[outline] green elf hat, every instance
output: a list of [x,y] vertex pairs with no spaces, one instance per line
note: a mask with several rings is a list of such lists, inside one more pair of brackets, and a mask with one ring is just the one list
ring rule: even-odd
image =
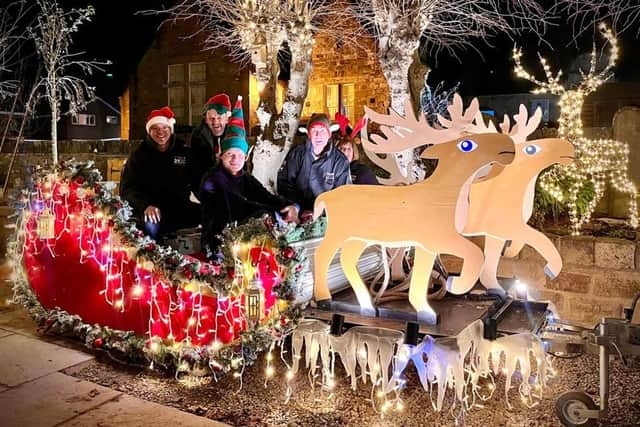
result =
[[224,138],[221,142],[221,152],[223,153],[232,148],[236,148],[242,150],[246,155],[249,147],[246,138],[246,134],[244,126],[244,120],[242,106],[242,96],[238,96],[234,107],[228,122],[226,126]]
[[218,114],[223,115],[225,114],[228,115],[230,114],[231,106],[230,100],[228,95],[224,93],[220,93],[210,98],[205,105],[204,109],[204,113],[210,110],[215,110]]

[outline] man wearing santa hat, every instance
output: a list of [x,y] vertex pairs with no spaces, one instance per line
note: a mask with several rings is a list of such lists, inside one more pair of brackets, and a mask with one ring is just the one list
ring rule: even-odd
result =
[[199,172],[201,176],[214,165],[218,163],[218,159],[221,153],[221,143],[229,117],[231,114],[231,106],[229,96],[223,92],[210,98],[204,106],[203,117],[199,126],[193,130],[190,144],[195,156],[198,161]]
[[199,196],[202,208],[202,246],[208,258],[213,256],[220,242],[216,236],[221,233],[226,224],[236,221],[241,221],[268,213],[273,215],[276,211],[285,222],[298,222],[298,208],[290,201],[272,194],[254,177],[244,170],[246,156],[248,151],[241,100],[239,95],[228,123],[224,137],[221,143],[220,164],[209,170],[203,178]]
[[194,227],[199,223],[199,207],[189,200],[190,191],[197,192],[200,177],[194,173],[194,158],[192,153],[182,140],[176,138],[173,132],[175,120],[173,111],[167,106],[149,113],[145,125],[147,133],[143,142],[129,157],[125,165],[120,184],[120,196],[132,206],[135,218],[147,234],[156,240],[164,234],[183,228]]

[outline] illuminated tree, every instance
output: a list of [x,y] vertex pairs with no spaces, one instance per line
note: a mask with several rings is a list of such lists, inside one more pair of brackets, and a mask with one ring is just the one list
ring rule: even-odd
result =
[[[94,98],[94,88],[89,86],[83,79],[72,74],[78,72],[84,75],[88,75],[109,62],[87,61],[81,59],[82,52],[72,52],[73,36],[82,24],[89,22],[96,11],[90,6],[84,9],[73,9],[66,11],[59,6],[55,0],[37,0],[38,14],[36,26],[28,28],[29,38],[34,41],[43,72],[41,77],[37,80],[28,104],[28,109],[43,99],[48,103],[51,111],[51,129],[52,153],[54,165],[58,162],[57,141],[57,123],[63,113],[74,114]],[[68,107],[66,111],[63,110],[63,100]]]
[[[359,0],[351,11],[374,35],[378,43],[378,55],[381,66],[390,87],[391,101],[391,108],[401,115],[405,114],[404,102],[410,95],[408,74],[411,66],[419,62],[418,50],[422,38],[425,42],[423,49],[434,55],[443,50],[454,55],[462,49],[470,48],[475,49],[478,42],[489,43],[494,36],[500,33],[514,35],[526,30],[540,35],[544,32],[547,22],[546,10],[535,0],[516,0],[510,1],[486,0]],[[399,168],[411,183],[424,178],[424,172],[419,159],[412,150],[396,155]],[[412,105],[419,105],[419,100],[415,99]]]

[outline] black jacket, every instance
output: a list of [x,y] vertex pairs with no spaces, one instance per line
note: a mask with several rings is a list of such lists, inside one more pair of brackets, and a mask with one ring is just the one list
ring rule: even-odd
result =
[[237,176],[230,175],[222,166],[218,165],[207,172],[202,181],[199,197],[201,204],[203,230],[202,235],[202,245],[207,254],[219,244],[215,236],[221,232],[227,224],[236,221],[240,222],[255,216],[280,210],[293,203],[276,195],[270,193],[258,180],[248,173],[244,172]]
[[221,152],[221,143],[223,136],[214,136],[203,118],[198,126],[193,130],[190,143],[191,148],[197,161],[198,173],[201,179],[209,169],[218,163],[218,159]]
[[350,169],[351,177],[353,184],[368,185],[378,185],[377,177],[369,168],[366,164],[359,162],[361,161],[353,160],[350,165]]
[[192,205],[189,201],[190,190],[197,194],[197,184],[200,180],[193,172],[194,157],[189,148],[185,146],[183,141],[172,135],[169,148],[165,153],[158,150],[155,143],[147,135],[142,143],[129,157],[124,168],[120,184],[120,196],[130,204],[138,221],[142,223],[144,210],[150,205],[160,208],[163,225],[167,230],[196,225],[192,220],[186,218],[188,211],[192,209]]
[[308,139],[305,144],[297,146],[290,150],[278,174],[278,192],[283,196],[300,204],[303,210],[312,210],[316,196],[320,194],[351,182],[349,163],[347,158],[329,142],[324,152],[316,160],[312,152],[311,143]]

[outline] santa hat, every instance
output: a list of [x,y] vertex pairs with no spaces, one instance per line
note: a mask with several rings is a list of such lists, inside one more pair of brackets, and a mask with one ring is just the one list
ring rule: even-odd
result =
[[224,93],[220,93],[210,98],[205,105],[204,112],[205,113],[210,110],[214,110],[221,115],[225,114],[230,115],[231,106],[230,99],[228,95]]
[[145,128],[148,134],[151,127],[156,124],[164,124],[170,127],[173,134],[174,125],[176,121],[174,112],[167,106],[160,109],[151,111],[146,120]]
[[221,152],[223,153],[232,148],[236,148],[241,150],[246,154],[248,151],[248,144],[246,140],[246,134],[244,126],[244,121],[242,105],[242,96],[238,96],[234,107],[226,127],[224,137],[221,143]]

